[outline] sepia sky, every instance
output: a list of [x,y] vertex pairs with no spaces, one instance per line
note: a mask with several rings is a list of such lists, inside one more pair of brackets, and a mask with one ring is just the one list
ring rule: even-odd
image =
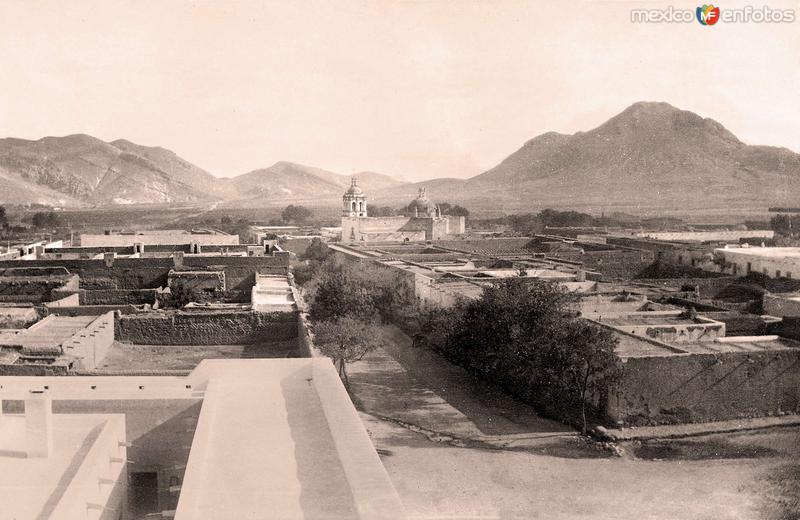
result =
[[[36,139],[43,136],[87,133],[108,141],[122,137],[141,144],[163,146],[217,175],[230,177],[286,159],[347,174],[367,169],[413,180],[443,176],[467,177],[490,168],[533,136],[552,130],[568,133],[591,129],[638,100],[665,101],[719,121],[746,143],[786,146],[800,152],[800,21],[790,24],[632,24],[631,8],[696,7],[700,4],[671,0],[645,2],[605,1],[389,1],[385,0],[312,2],[136,0],[0,0],[0,135]],[[722,9],[750,5],[800,9],[798,1],[724,2]]]

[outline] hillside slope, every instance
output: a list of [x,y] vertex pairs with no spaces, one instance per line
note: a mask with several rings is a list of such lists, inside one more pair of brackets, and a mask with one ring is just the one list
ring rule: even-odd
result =
[[[768,206],[790,204],[800,198],[800,155],[784,148],[745,145],[719,123],[665,103],[640,102],[633,105],[595,129],[570,135],[547,133],[530,140],[495,167],[465,181],[440,179],[408,186],[405,191],[412,193],[416,186],[427,186],[431,197],[483,208],[494,207],[510,210],[532,210],[560,206],[589,208],[624,207],[684,209],[731,205]],[[397,194],[383,192],[375,194],[377,199],[390,200]]]

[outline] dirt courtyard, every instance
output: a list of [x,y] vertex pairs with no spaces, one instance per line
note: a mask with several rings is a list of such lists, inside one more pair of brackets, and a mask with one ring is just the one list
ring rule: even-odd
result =
[[621,456],[598,448],[562,425],[538,417],[526,406],[487,388],[433,353],[414,349],[403,334],[390,329],[387,344],[351,369],[352,395],[375,445],[411,519],[587,519],[718,520],[723,519],[800,520],[800,426],[661,441],[620,443]]

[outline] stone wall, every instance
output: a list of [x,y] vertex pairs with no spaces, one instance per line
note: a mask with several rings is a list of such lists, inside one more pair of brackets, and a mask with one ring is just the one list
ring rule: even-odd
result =
[[171,311],[118,316],[116,322],[116,338],[121,341],[126,341],[138,344],[167,345],[217,345],[267,343],[296,339],[298,334],[297,311],[285,312],[259,313],[247,311],[225,311],[193,312]]
[[790,299],[789,297],[778,295],[764,294],[763,299],[763,309],[764,313],[772,316],[785,317],[800,317],[800,299]]
[[121,289],[87,290],[81,289],[79,292],[80,305],[133,305],[154,304],[161,289]]
[[[81,282],[81,288],[92,290],[121,289],[151,289],[168,286],[168,272],[173,268],[198,269],[214,269],[224,271],[228,290],[242,291],[248,293],[254,284],[256,271],[265,274],[284,274],[288,273],[289,257],[275,256],[236,257],[220,256],[185,256],[182,260],[182,266],[176,267],[174,258],[111,258],[104,260],[30,260],[23,263],[28,267],[47,267],[64,268],[70,273],[79,275]],[[0,261],[0,269],[20,266],[20,261]]]
[[630,279],[635,277],[653,263],[655,259],[655,255],[653,251],[613,249],[609,250],[587,250],[583,253],[577,252],[569,252],[548,254],[545,258],[556,261],[561,260],[568,260],[580,262],[587,269],[601,273],[604,279]]
[[800,412],[800,349],[785,349],[762,352],[742,352],[634,358],[627,359],[624,364],[624,375],[616,396],[609,401],[610,418],[632,425],[722,420],[776,414],[780,412]]
[[65,376],[69,375],[70,367],[66,364],[0,364],[0,376]]
[[738,281],[737,277],[726,276],[722,277],[696,278],[686,277],[688,278],[643,278],[635,280],[638,283],[649,285],[664,287],[680,288],[684,286],[695,288],[698,293],[698,297],[703,299],[714,298],[720,294],[731,285]]
[[64,276],[51,278],[45,277],[26,278],[22,277],[4,278],[0,278],[0,302],[31,303],[37,304],[43,302],[52,301],[54,292],[55,291],[62,288],[68,279]]

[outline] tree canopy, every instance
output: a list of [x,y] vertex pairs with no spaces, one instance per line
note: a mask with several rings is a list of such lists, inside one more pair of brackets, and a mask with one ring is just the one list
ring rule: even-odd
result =
[[58,215],[54,212],[50,211],[51,212],[37,212],[33,214],[32,219],[32,223],[35,228],[43,229],[46,228],[53,228],[58,226],[60,222]]
[[323,321],[345,316],[359,317],[368,321],[379,320],[388,323],[403,310],[416,302],[412,288],[402,279],[402,274],[386,268],[368,263],[354,264],[334,258],[329,258],[321,264],[308,288],[310,300],[309,314],[312,320]]
[[620,376],[621,362],[614,352],[616,340],[611,332],[576,317],[573,295],[555,283],[512,278],[485,289],[481,298],[463,304],[443,319],[444,334],[440,334],[439,345],[432,345],[457,363],[504,387],[512,393],[535,404],[543,413],[565,420],[578,423],[586,430],[587,414],[592,417],[602,415],[602,411],[593,407],[597,399],[602,400],[607,389]]
[[360,360],[369,352],[377,348],[380,344],[381,331],[378,327],[353,317],[343,316],[330,321],[323,321],[313,324],[314,344],[322,353],[331,358],[345,384],[349,384],[346,368],[347,363]]
[[301,205],[292,205],[290,204],[282,211],[281,216],[283,222],[285,223],[301,225],[307,223],[314,213],[311,210]]
[[446,203],[440,203],[439,207],[443,215],[456,216],[460,216],[469,217],[469,210],[459,205],[455,204]]

